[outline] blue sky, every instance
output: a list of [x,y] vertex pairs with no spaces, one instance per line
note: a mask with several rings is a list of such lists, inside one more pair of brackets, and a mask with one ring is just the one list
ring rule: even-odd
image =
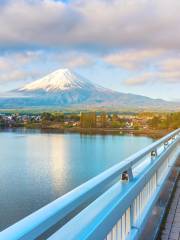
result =
[[177,0],[168,1],[160,0],[137,0],[136,2],[131,0],[93,0],[89,1],[81,0],[65,1],[43,0],[9,0],[0,2],[0,93],[16,88],[41,77],[59,68],[68,68],[94,82],[109,88],[119,91],[145,95],[155,98],[162,98],[170,100],[179,100],[180,78],[180,33],[179,29],[180,15],[180,2]]

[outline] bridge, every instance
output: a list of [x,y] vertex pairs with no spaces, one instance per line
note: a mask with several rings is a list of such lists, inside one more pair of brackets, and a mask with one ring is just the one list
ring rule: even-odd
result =
[[68,193],[21,220],[0,233],[0,240],[16,240],[23,239],[27,240],[38,239],[61,240],[115,240],[154,239],[157,237],[161,223],[166,211],[167,205],[170,201],[175,184],[179,174],[179,169],[177,165],[178,158],[180,157],[180,129],[178,129],[136,153],[114,166]]

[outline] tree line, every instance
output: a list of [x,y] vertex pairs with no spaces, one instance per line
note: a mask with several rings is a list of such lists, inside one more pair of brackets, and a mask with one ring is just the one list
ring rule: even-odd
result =
[[150,120],[149,121],[149,126],[154,129],[176,129],[180,127],[180,112],[177,112],[173,113],[160,115],[156,115]]

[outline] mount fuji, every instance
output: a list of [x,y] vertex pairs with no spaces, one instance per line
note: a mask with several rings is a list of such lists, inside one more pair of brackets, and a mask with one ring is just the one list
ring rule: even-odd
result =
[[105,88],[101,86],[97,85],[82,77],[74,73],[67,69],[59,69],[40,79],[30,83],[22,87],[11,92],[11,94],[14,94],[14,97],[0,98],[0,108],[28,108],[35,107],[42,108],[49,107],[47,108],[78,107],[97,107],[132,108],[136,109],[153,108],[167,108],[171,109],[174,105],[174,103],[169,102],[159,99],[154,99],[139,95],[122,93]]
[[18,93],[27,97],[36,99],[36,102],[41,105],[54,106],[64,106],[77,104],[90,103],[98,103],[103,102],[107,99],[111,98],[111,100],[114,96],[113,94],[117,93],[110,90],[102,87],[98,85],[94,84],[88,80],[74,73],[67,69],[60,69],[38,80],[24,86],[16,91]]
[[96,87],[89,81],[77,75],[76,75],[69,70],[67,69],[60,69],[38,80],[24,86],[23,88],[19,89],[19,91],[31,92],[35,92],[39,91],[44,92],[52,92],[69,91],[73,89],[83,89],[92,88]]

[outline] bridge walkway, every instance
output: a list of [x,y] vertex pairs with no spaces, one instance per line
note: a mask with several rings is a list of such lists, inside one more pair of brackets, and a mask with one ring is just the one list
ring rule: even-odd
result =
[[165,221],[164,229],[162,231],[160,239],[163,240],[180,240],[180,177],[179,177],[172,201],[170,205],[170,208],[167,217]]

